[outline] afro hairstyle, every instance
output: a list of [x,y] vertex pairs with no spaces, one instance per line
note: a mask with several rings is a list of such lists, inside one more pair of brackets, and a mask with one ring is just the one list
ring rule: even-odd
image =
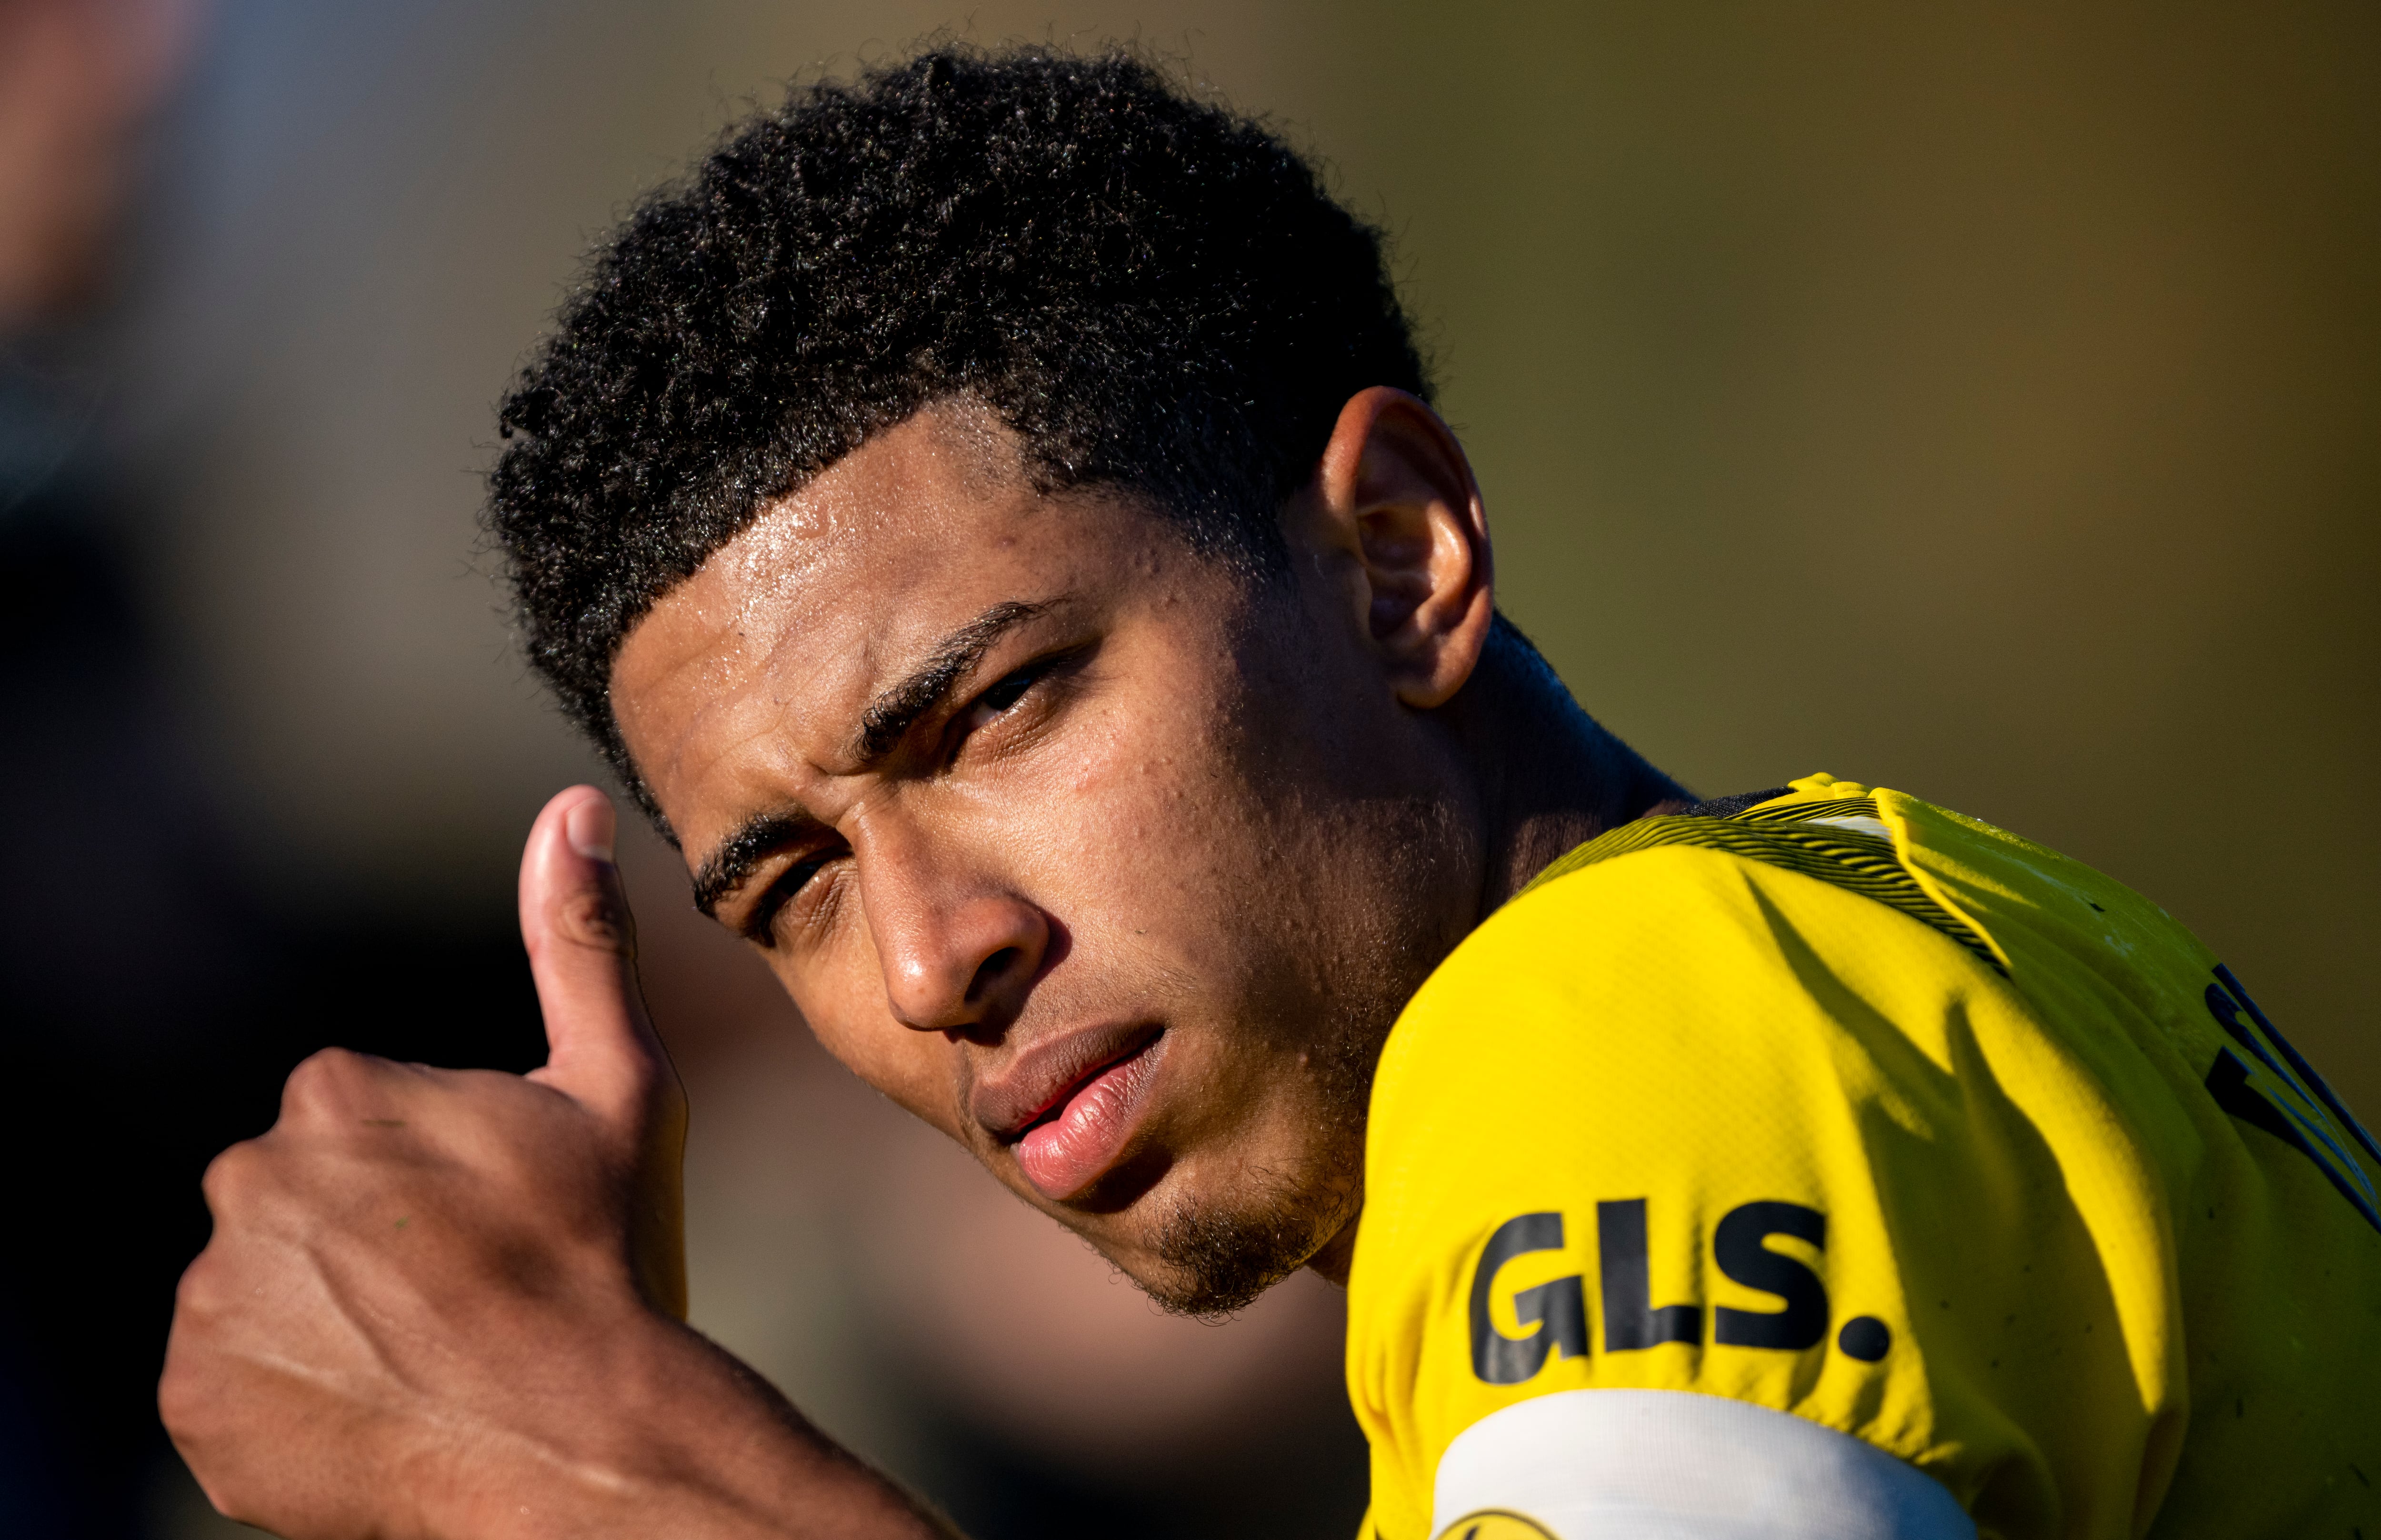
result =
[[1335,201],[1316,166],[1264,125],[1191,94],[1134,53],[941,46],[844,81],[820,80],[732,129],[689,177],[647,197],[602,245],[499,407],[503,450],[490,476],[489,530],[509,579],[527,656],[651,815],[659,813],[626,751],[608,701],[611,663],[633,624],[760,513],[877,434],[939,400],[972,397],[1016,433],[1040,491],[1109,485],[1138,495],[1176,522],[1193,547],[1260,575],[1285,568],[1278,511],[1312,472],[1346,399],[1373,385],[1432,396],[1427,373],[1386,265],[1382,233]]

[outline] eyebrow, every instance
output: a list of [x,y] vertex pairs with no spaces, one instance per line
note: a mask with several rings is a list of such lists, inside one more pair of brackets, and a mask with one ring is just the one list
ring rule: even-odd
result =
[[[1011,629],[1047,611],[1048,605],[1008,601],[993,606],[944,638],[923,663],[873,695],[862,711],[850,752],[864,765],[888,755],[921,718],[940,705],[997,641]],[[775,849],[818,831],[819,822],[804,813],[775,813],[756,815],[739,825],[702,862],[693,881],[694,906],[703,915],[714,917],[715,903],[739,888]]]
[[693,880],[693,905],[703,916],[714,918],[717,901],[740,886],[772,851],[819,828],[817,822],[807,815],[766,814],[743,823],[705,859]]
[[861,713],[860,728],[852,745],[853,756],[865,764],[881,759],[897,745],[918,720],[937,707],[1002,635],[1019,624],[1043,614],[1049,605],[1009,601],[995,605],[945,638],[928,659],[899,680],[877,692]]

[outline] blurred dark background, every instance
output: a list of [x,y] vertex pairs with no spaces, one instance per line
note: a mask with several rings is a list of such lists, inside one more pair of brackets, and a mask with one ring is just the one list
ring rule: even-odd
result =
[[[593,771],[513,659],[473,525],[495,396],[591,239],[748,104],[946,28],[976,39],[1138,40],[1328,158],[1342,193],[1388,228],[1497,528],[1503,599],[1604,720],[1707,794],[1821,770],[1901,787],[2033,835],[2151,894],[2215,946],[2354,1105],[2381,1108],[2381,1045],[2364,1001],[2381,833],[2352,807],[2376,745],[2381,467],[2381,14],[2368,5],[1937,6],[898,3],[0,0],[0,1026],[12,1225],[0,1277],[0,1532],[185,1540],[223,1533],[164,1443],[150,1403],[175,1278],[207,1230],[195,1179],[213,1151],[269,1124],[287,1068],[326,1042],[442,1062],[527,1067],[541,1046],[510,910],[518,843],[544,795]],[[981,1535],[1348,1534],[1362,1501],[1361,1448],[1338,1399],[1337,1298],[1302,1281],[1220,1328],[1160,1318],[1081,1249],[826,1064],[766,980],[686,910],[683,879],[650,842],[630,847],[654,1003],[696,1095],[690,1180],[696,1318],[837,1431],[937,1496]]]

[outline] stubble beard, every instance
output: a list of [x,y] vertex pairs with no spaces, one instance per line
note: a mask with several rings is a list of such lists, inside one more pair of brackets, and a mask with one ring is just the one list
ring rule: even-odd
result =
[[[1324,820],[1292,798],[1256,822],[1268,829],[1308,826],[1317,865],[1344,870],[1349,849],[1375,852],[1371,871],[1352,874],[1349,886],[1375,897],[1351,912],[1324,894],[1311,894],[1300,912],[1348,921],[1335,930],[1308,929],[1306,957],[1326,959],[1303,993],[1309,1010],[1329,1016],[1313,1046],[1315,1141],[1303,1167],[1256,1167],[1239,1174],[1224,1192],[1178,1196],[1157,1227],[1153,1247],[1163,1268],[1159,1277],[1133,1280],[1166,1312],[1209,1320],[1234,1314],[1308,1263],[1359,1216],[1364,1201],[1363,1161],[1371,1089],[1379,1057],[1407,1001],[1474,923],[1474,915],[1436,913],[1411,896],[1477,890],[1460,853],[1467,845],[1464,825],[1444,798],[1410,792],[1360,799],[1361,813],[1342,806],[1336,820]],[[1264,785],[1269,777],[1252,772],[1248,783]]]
[[1236,1313],[1301,1267],[1354,1219],[1361,1203],[1361,1167],[1371,1079],[1381,1045],[1380,1033],[1351,1030],[1320,1057],[1318,1118],[1325,1128],[1323,1168],[1303,1175],[1263,1168],[1236,1184],[1238,1202],[1203,1204],[1178,1198],[1160,1224],[1154,1246],[1166,1269],[1160,1277],[1134,1280],[1153,1301],[1168,1313],[1213,1322]]

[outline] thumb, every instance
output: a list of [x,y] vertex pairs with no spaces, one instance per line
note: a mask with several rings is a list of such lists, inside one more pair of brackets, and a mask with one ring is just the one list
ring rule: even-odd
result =
[[553,797],[533,825],[523,856],[519,892],[521,926],[549,1041],[548,1062],[529,1076],[573,1098],[629,1143],[632,1153],[629,1246],[631,1267],[648,1301],[680,1320],[687,1314],[680,1164],[686,1131],[686,1103],[679,1081],[644,1008],[635,973],[633,924],[614,852],[617,819],[608,798],[595,788],[578,785]]
[[674,1085],[675,1074],[644,1008],[634,970],[634,926],[613,851],[617,820],[606,795],[583,784],[556,794],[534,822],[524,851],[519,882],[520,925],[542,1008],[549,1049],[548,1062],[531,1076],[566,1094],[625,1133],[641,1134],[657,1093]]

